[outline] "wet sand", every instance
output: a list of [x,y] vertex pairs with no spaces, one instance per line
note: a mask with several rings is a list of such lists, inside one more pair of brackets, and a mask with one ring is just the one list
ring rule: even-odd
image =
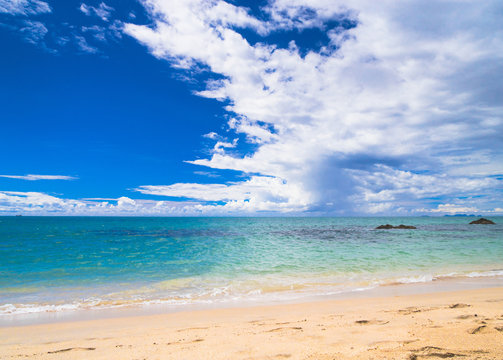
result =
[[126,317],[0,328],[0,359],[32,358],[37,359],[409,359],[503,359],[503,286],[485,289],[430,293],[414,295],[362,298],[280,305],[195,311],[156,315]]

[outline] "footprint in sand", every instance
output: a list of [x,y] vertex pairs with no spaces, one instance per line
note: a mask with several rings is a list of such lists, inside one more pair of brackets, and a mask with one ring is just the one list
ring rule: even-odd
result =
[[166,343],[166,345],[185,345],[193,343],[198,342],[204,341],[205,340],[201,338],[197,338],[194,340],[187,340],[186,338],[182,338],[175,341]]
[[356,324],[363,325],[383,325],[389,323],[389,321],[379,320],[368,320],[362,319],[364,320],[359,320],[355,321]]
[[265,325],[267,321],[275,321],[275,319],[264,319],[262,320],[253,320],[248,322],[248,323],[256,325]]
[[460,303],[456,303],[456,304],[449,305],[449,308],[454,309],[458,308],[462,308],[471,307],[471,305],[467,304]]
[[456,319],[464,320],[473,318],[477,318],[479,316],[476,314],[472,314],[474,315],[468,314],[464,314],[466,315],[461,315],[456,317]]
[[54,354],[59,353],[66,352],[74,350],[89,351],[95,350],[97,348],[91,347],[87,348],[83,347],[76,347],[72,348],[68,348],[57,350],[52,351],[48,351],[48,354]]
[[276,322],[275,325],[285,325],[293,323],[307,322],[307,319],[303,319],[301,320],[290,322]]
[[191,328],[186,328],[175,330],[178,332],[180,332],[192,330],[205,330],[210,328],[208,327],[193,327]]
[[423,312],[436,310],[440,308],[436,307],[422,308],[413,307],[409,307],[407,308],[398,310],[398,313],[402,315],[410,315],[410,314]]
[[304,329],[301,327],[278,327],[280,328],[275,328],[270,330],[264,331],[267,332],[275,332],[285,330],[298,330],[302,331]]
[[469,332],[467,333],[472,334],[485,333],[489,330],[488,329],[486,325],[483,325],[476,327],[467,331]]
[[467,356],[459,353],[454,353],[442,348],[438,347],[431,346],[427,346],[413,351],[413,353],[409,355],[409,360],[416,360],[420,357],[429,357],[448,358],[452,358],[457,356],[462,357]]

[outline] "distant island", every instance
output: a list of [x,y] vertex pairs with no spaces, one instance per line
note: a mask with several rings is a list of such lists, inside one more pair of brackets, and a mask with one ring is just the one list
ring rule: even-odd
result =
[[444,217],[478,217],[476,216],[480,217],[482,215],[468,214],[455,214],[453,215],[449,214],[445,214]]

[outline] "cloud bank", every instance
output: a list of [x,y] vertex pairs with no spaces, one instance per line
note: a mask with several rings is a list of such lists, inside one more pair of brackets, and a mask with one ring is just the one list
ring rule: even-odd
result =
[[[192,164],[214,169],[236,170],[249,177],[241,182],[222,184],[182,184],[138,186],[140,193],[218,202],[212,205],[233,212],[271,211],[340,214],[366,213],[377,214],[414,214],[420,209],[436,209],[442,204],[475,209],[491,209],[502,203],[501,184],[503,169],[503,83],[498,80],[503,74],[503,5],[498,1],[468,2],[460,0],[444,1],[406,1],[272,0],[257,13],[221,0],[145,0],[144,4],[154,20],[150,25],[125,24],[124,31],[147,47],[151,54],[190,74],[205,71],[214,76],[197,95],[222,101],[229,115],[226,134],[214,134],[215,146],[210,158],[187,161]],[[294,39],[306,29],[318,29],[324,42],[318,49],[304,49]],[[269,41],[272,33],[293,38],[286,46]],[[258,147],[252,154],[236,155],[244,141]]]
[[[20,214],[38,216],[50,215],[81,216],[205,216],[222,216],[243,214],[248,206],[250,210],[247,214],[256,215],[271,214],[284,215],[284,212],[278,211],[274,213],[269,213],[270,205],[267,200],[262,199],[257,203],[246,199],[229,201],[221,204],[209,204],[205,202],[191,201],[163,201],[139,199],[132,199],[128,197],[124,197],[105,199],[67,199],[40,192],[28,192],[0,191],[0,214],[5,215]],[[418,209],[421,214],[453,214],[466,213],[494,215],[503,215],[503,208],[485,209],[480,209],[473,206],[461,206],[453,204],[440,204],[436,209]],[[264,211],[256,210],[261,207]],[[298,211],[304,211],[301,207]]]
[[122,197],[115,199],[66,199],[40,192],[26,192],[0,191],[0,214],[48,215],[88,216],[90,215],[101,216],[136,216],[140,215],[145,216],[195,216],[207,214],[210,211],[217,215],[224,213],[217,208],[195,202],[167,201],[137,200],[126,197]]

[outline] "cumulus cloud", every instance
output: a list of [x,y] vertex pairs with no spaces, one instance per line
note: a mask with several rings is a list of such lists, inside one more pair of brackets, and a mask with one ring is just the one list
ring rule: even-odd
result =
[[326,22],[332,20],[337,20],[354,19],[357,15],[356,11],[348,7],[348,4],[333,2],[318,2],[279,0],[275,1],[270,1],[263,9],[264,13],[268,15],[269,19],[268,24],[269,31],[279,29],[283,30],[288,29],[302,30],[310,28],[319,28],[325,30],[331,30],[336,32],[340,28],[326,29]]
[[26,180],[32,181],[39,180],[75,180],[79,178],[73,176],[57,175],[36,175],[30,174],[28,175],[0,175],[0,177],[7,178]]
[[[158,188],[165,190],[165,195],[201,199],[202,193],[216,190],[223,201],[239,201],[243,198],[241,190],[259,178],[267,182],[278,181],[278,190],[283,195],[272,201],[282,210],[306,208],[329,212],[410,212],[428,204],[428,196],[443,196],[447,202],[463,195],[489,194],[501,203],[501,193],[494,191],[502,182],[486,173],[471,174],[470,169],[479,164],[479,155],[484,153],[485,168],[501,169],[503,133],[503,85],[498,79],[503,73],[503,22],[501,16],[502,5],[500,1],[468,2],[462,0],[425,2],[418,0],[405,2],[360,0],[351,2],[339,0],[271,0],[263,9],[260,17],[222,0],[147,0],[143,2],[155,21],[150,25],[125,24],[124,31],[146,46],[155,57],[169,61],[174,67],[188,70],[203,66],[216,75],[198,95],[226,102],[226,109],[233,118],[227,128],[258,146],[255,153],[238,156],[226,146],[216,146],[210,158],[194,160],[189,163],[216,169],[229,169],[255,175],[240,183],[214,185],[176,184]],[[327,35],[326,43],[318,50],[303,51],[293,40],[287,48],[268,42],[267,35],[279,30],[288,36],[288,29],[297,32],[314,27]],[[265,40],[253,43],[240,32],[244,27],[256,31]],[[257,201],[262,201],[263,188],[248,188]],[[287,187],[296,190],[292,193],[280,190]],[[138,187],[142,191],[152,188]]]
[[[303,213],[306,209],[302,207],[297,207],[297,212],[292,212],[292,206],[283,204],[282,210],[274,198],[278,194],[273,191],[269,192],[263,187],[256,183],[242,186],[238,184],[228,184],[223,186],[232,187],[228,192],[224,191],[221,184],[213,184],[209,186],[219,194],[212,197],[196,184],[176,184],[169,188],[146,188],[141,191],[147,194],[152,193],[163,193],[171,195],[185,187],[193,186],[203,199],[214,198],[233,198],[231,200],[215,204],[196,201],[164,201],[140,199],[132,199],[128,197],[108,198],[67,199],[40,192],[26,192],[0,191],[0,214],[5,215],[19,214],[34,215],[89,215],[104,216],[111,215],[136,216],[140,215],[157,216],[237,215],[245,214],[282,213],[287,212],[293,214]],[[498,208],[481,210],[475,207],[452,204],[440,204],[437,208],[429,209],[418,209],[417,213],[429,213],[452,214],[460,213],[495,214],[503,214],[503,208]],[[258,188],[258,192],[248,193],[246,192],[253,187]],[[387,204],[378,204],[383,208],[387,208]],[[262,194],[262,198],[257,199],[257,193]]]
[[304,201],[306,196],[301,189],[276,177],[253,176],[249,180],[242,182],[234,182],[226,184],[211,184],[181,183],[165,186],[161,186],[149,185],[141,186],[136,190],[144,194],[174,197],[185,197],[193,199],[205,201],[224,202],[224,205],[208,205],[206,209],[217,208],[222,210],[229,209],[241,211],[303,211],[307,209],[308,202]]
[[[472,194],[479,196],[491,194],[501,181],[492,178],[469,176],[449,176],[445,174],[436,175],[420,174],[394,169],[388,166],[379,165],[369,170],[346,170],[356,185],[356,194],[352,196],[351,200],[363,209],[370,213],[381,212],[380,209],[403,211],[403,205],[417,200],[444,197],[463,197],[467,198]],[[472,207],[457,207],[462,208],[468,208],[475,209]],[[442,210],[436,212],[447,212]]]
[[477,214],[498,215],[503,214],[503,208],[498,208],[498,207],[491,209],[487,209],[481,210],[474,206],[468,206],[460,204],[439,204],[436,208],[425,209],[425,208],[416,210],[417,213],[429,213],[448,214],[452,215],[457,214],[470,214],[472,215]]
[[25,16],[30,15],[35,15],[47,13],[50,13],[52,10],[48,3],[43,1],[37,0],[0,0],[0,13],[4,13],[12,15],[21,15]]
[[436,209],[426,210],[426,212],[439,213],[455,214],[458,213],[476,213],[480,211],[478,209],[474,207],[470,207],[462,206],[454,204],[440,204]]

